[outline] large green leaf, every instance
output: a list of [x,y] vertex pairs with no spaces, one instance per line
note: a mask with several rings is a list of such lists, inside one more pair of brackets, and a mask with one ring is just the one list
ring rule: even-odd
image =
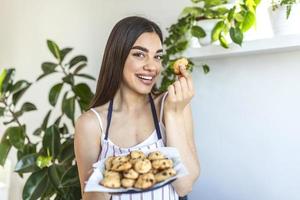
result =
[[58,156],[60,145],[60,135],[58,127],[55,124],[46,129],[45,134],[43,138],[43,147],[45,150],[49,149],[49,152],[52,157],[55,158]]
[[64,171],[64,167],[61,166],[56,164],[51,165],[48,169],[48,173],[49,179],[52,184],[56,190],[60,193],[62,193],[62,192],[59,186],[60,186],[60,178],[62,175]]
[[84,64],[81,64],[77,67],[76,68],[73,73],[76,74],[85,67],[88,65],[86,63],[82,63]]
[[57,83],[59,84],[54,85],[51,89],[49,93],[49,101],[52,106],[55,106],[57,102],[59,95],[63,85],[63,83]]
[[24,144],[25,140],[25,126],[20,127],[18,126],[16,127],[9,127],[6,131],[8,134],[9,140],[12,145],[18,149],[23,149]]
[[27,112],[35,110],[37,110],[36,106],[32,103],[28,102],[26,102],[22,105],[21,110],[23,112]]
[[45,117],[41,126],[41,127],[38,128],[34,131],[33,135],[37,135],[37,136],[41,134],[43,130],[44,131],[45,131],[47,127],[48,122],[52,109],[50,109],[47,113]]
[[72,48],[65,48],[60,51],[61,62],[62,62],[67,54],[73,50]]
[[23,195],[22,193],[23,200],[36,200],[44,193],[47,188],[45,186],[49,180],[48,179],[47,174],[47,170],[46,168],[39,171],[32,173],[30,176],[27,180],[23,189]]
[[15,167],[15,171],[20,173],[33,172],[39,170],[38,165],[37,167],[36,162],[38,155],[37,153],[33,153],[33,154],[26,155],[20,159],[17,163]]
[[243,34],[241,30],[240,31],[239,27],[234,27],[236,28],[231,27],[230,30],[230,36],[233,42],[240,45],[241,46],[243,39]]
[[69,187],[80,186],[78,171],[77,167],[78,166],[74,165],[72,166],[68,169],[66,170],[61,179],[61,187]]
[[0,97],[2,94],[2,85],[7,73],[7,69],[3,69],[2,71],[1,69],[0,80]]
[[5,133],[2,137],[0,145],[0,165],[2,166],[4,165],[7,158],[9,152],[11,148],[11,145],[7,138],[6,139],[7,135]]
[[66,114],[66,116],[72,120],[74,119],[75,107],[75,96],[68,98],[65,97],[67,96],[64,96],[62,104],[62,112]]
[[87,74],[74,74],[74,76],[77,76],[85,78],[92,80],[97,80],[95,78]]
[[56,71],[55,69],[58,65],[55,63],[49,62],[46,62],[42,63],[42,69],[44,73],[44,74],[48,74],[52,73]]
[[77,56],[71,59],[70,64],[69,62],[69,67],[70,69],[79,63],[83,62],[87,62],[87,57],[83,55],[78,55],[80,56]]
[[26,82],[28,83],[22,85],[13,95],[12,100],[14,105],[16,105],[19,100],[26,91],[31,85],[31,83]]
[[191,33],[194,37],[198,38],[202,38],[206,36],[206,34],[203,28],[199,26],[193,26],[191,29]]
[[49,49],[55,58],[56,58],[60,61],[61,60],[60,51],[59,47],[58,46],[55,42],[51,40],[47,40],[47,45]]
[[8,91],[9,90],[9,86],[12,84],[14,75],[15,74],[15,70],[14,68],[10,68],[6,70],[8,71],[7,72],[5,77],[2,83],[2,93],[4,93]]
[[81,99],[86,102],[89,102],[92,98],[94,95],[91,90],[89,86],[85,83],[80,83],[76,85],[73,88],[74,93]]
[[18,160],[19,160],[23,157],[30,154],[36,153],[36,148],[37,144],[36,144],[29,143],[25,144],[22,150],[18,150],[17,155]]
[[223,30],[225,26],[224,22],[223,21],[219,21],[214,27],[211,34],[211,40],[214,41],[218,40],[220,36],[220,35]]
[[60,151],[58,158],[60,162],[63,162],[68,161],[74,159],[75,156],[74,151],[74,140],[70,138],[71,139],[66,140],[61,146]]
[[244,19],[244,20],[241,26],[242,26],[241,30],[243,31],[241,32],[245,32],[249,30],[255,22],[255,14],[250,11],[248,11],[245,16]]

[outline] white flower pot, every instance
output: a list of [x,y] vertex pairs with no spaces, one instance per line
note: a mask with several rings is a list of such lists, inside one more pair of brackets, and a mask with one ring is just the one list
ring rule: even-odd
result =
[[297,3],[292,6],[291,12],[289,17],[287,20],[286,13],[286,6],[278,6],[277,10],[276,8],[273,12],[272,7],[267,8],[269,9],[270,18],[274,35],[280,35],[299,34],[300,32],[300,28],[299,24],[300,20],[300,3]]
[[203,28],[206,33],[206,36],[203,38],[201,38],[200,37],[199,42],[201,46],[206,46],[211,44],[211,33],[213,29],[216,24],[217,23],[221,20],[219,19],[204,19],[206,20],[202,20],[198,21],[197,25]]

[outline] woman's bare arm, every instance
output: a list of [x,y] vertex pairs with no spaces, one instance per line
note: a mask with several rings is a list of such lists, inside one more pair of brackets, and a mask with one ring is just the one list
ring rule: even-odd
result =
[[111,197],[105,193],[91,192],[83,193],[84,186],[85,186],[84,182],[87,181],[92,172],[92,165],[97,161],[101,147],[100,139],[102,134],[95,114],[88,111],[80,116],[76,121],[75,126],[75,137],[74,141],[75,155],[78,168],[79,176],[81,185],[82,197],[83,200],[92,200],[96,199],[103,200],[107,200]]
[[168,87],[168,95],[165,102],[164,119],[166,127],[167,146],[172,146],[177,148],[179,152],[184,165],[186,166],[189,172],[189,175],[179,178],[175,181],[172,184],[179,196],[184,196],[190,192],[194,183],[200,174],[200,164],[198,159],[197,152],[194,139],[194,134],[193,121],[191,107],[190,102],[194,95],[194,91],[193,87],[192,78],[190,74],[184,68],[180,68],[182,76],[176,81]]

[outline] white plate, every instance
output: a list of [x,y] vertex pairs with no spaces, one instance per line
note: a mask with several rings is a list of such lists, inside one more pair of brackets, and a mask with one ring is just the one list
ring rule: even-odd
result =
[[[155,151],[159,151],[167,157],[167,158],[172,159],[173,163],[173,167],[176,171],[176,175],[164,181],[160,182],[149,188],[145,190],[146,189],[128,188],[108,188],[103,186],[99,184],[100,182],[103,178],[103,173],[105,170],[105,161],[106,159],[99,160],[99,161],[93,164],[94,169],[93,172],[86,183],[86,185],[84,189],[85,192],[95,192],[116,193],[132,193],[143,192],[156,189],[165,185],[173,181],[177,178],[184,176],[188,174],[188,172],[186,168],[182,163],[180,159],[179,153],[176,148],[172,147],[159,147],[159,148],[151,150],[146,151],[142,151],[147,155],[150,153]],[[127,153],[125,154],[121,154],[117,156],[124,156],[129,154]]]

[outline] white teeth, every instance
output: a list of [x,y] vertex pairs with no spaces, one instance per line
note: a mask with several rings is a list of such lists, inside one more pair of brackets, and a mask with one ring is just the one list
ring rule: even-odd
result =
[[152,80],[153,78],[154,77],[148,76],[137,75],[139,78],[148,80]]

